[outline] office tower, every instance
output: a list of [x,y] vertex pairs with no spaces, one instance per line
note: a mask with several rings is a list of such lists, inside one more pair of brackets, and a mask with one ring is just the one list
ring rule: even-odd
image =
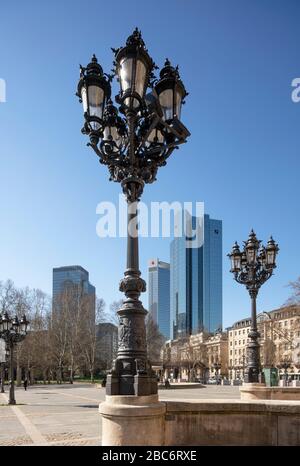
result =
[[149,312],[154,320],[158,325],[160,331],[168,340],[170,337],[170,264],[159,260],[160,259],[151,259],[148,264],[149,309]]
[[60,297],[66,289],[70,289],[73,294],[78,298],[86,296],[90,297],[90,311],[94,321],[95,319],[95,308],[96,292],[95,288],[89,281],[89,273],[82,267],[78,265],[73,266],[65,266],[61,267],[53,268],[53,308],[58,309],[60,305],[59,302]]
[[[213,332],[222,328],[222,221],[211,219],[208,214],[204,214],[200,217],[193,217],[186,213],[183,220],[183,231],[180,237],[175,237],[171,243],[170,254],[170,304],[171,312],[170,333],[173,340],[187,335],[197,333],[203,330]],[[196,233],[197,237],[196,247],[191,247],[191,242],[186,239],[191,237],[191,229]]]

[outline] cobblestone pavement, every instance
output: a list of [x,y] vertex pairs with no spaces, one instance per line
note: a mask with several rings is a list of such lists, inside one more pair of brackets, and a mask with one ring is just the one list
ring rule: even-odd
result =
[[[0,403],[0,446],[7,445],[19,446],[26,445],[101,445],[101,421],[97,406],[105,399],[105,389],[87,384],[76,384],[70,385],[40,385],[31,387],[25,392],[23,388],[16,388],[16,399],[18,404],[14,406],[6,406],[7,400],[7,393],[1,394]],[[159,390],[160,400],[173,399],[187,400],[196,399],[233,399],[239,398],[239,388],[228,386],[209,386],[201,388]]]

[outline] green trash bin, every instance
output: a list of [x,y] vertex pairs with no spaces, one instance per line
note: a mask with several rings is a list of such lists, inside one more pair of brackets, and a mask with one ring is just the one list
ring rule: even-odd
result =
[[272,368],[263,368],[263,374],[264,372],[266,386],[277,386],[278,384],[278,369],[274,367],[270,367]]

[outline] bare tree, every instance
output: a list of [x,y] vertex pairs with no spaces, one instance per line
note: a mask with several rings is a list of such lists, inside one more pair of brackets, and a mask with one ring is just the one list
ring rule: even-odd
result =
[[63,368],[65,363],[67,359],[69,330],[68,327],[68,318],[69,316],[65,306],[63,306],[63,295],[58,295],[53,303],[52,316],[50,329],[50,345],[51,349],[52,357],[54,361],[56,376],[57,383],[61,383],[63,376]]
[[21,315],[25,312],[30,322],[30,331],[26,338],[21,344],[17,346],[17,381],[20,385],[21,367],[25,368],[25,378],[34,384],[34,370],[43,371],[45,364],[45,359],[48,358],[49,351],[48,344],[48,331],[47,318],[50,308],[50,297],[46,295],[43,291],[36,289],[31,290],[27,288],[18,291],[16,308]]
[[191,343],[190,338],[186,338],[182,343],[181,347],[180,368],[182,369],[186,369],[189,383],[191,380],[193,367],[196,360],[195,348]]
[[262,352],[263,354],[263,363],[264,367],[271,367],[275,366],[276,362],[276,346],[274,342],[274,341],[269,338],[265,338],[263,342]]
[[115,325],[119,326],[119,318],[117,313],[118,311],[121,307],[123,303],[123,299],[118,300],[114,301],[110,304],[110,313],[108,317],[108,320]]
[[90,302],[91,298],[90,296],[86,296],[82,299],[81,308],[81,317],[82,321],[81,330],[81,336],[79,342],[80,349],[84,360],[84,365],[88,370],[90,374],[90,379],[92,383],[94,380],[95,366],[96,362],[97,348],[97,333],[96,324],[100,324],[106,320],[105,307],[105,301],[101,298],[97,298],[96,303],[96,309],[95,316],[90,312],[94,304]]
[[97,297],[96,300],[95,322],[97,324],[104,322],[108,321],[108,317],[105,311],[106,305],[104,299]]
[[[70,382],[72,382],[77,371],[88,372],[93,382],[97,358],[97,342],[96,325],[111,320],[109,315],[105,311],[105,301],[101,298],[97,298],[96,303],[91,302],[92,297],[84,293],[80,287],[71,284],[64,288],[63,292],[52,302],[52,311],[50,298],[40,290],[25,288],[17,289],[11,279],[0,283],[0,312],[7,312],[11,315],[16,315],[20,317],[25,313],[30,323],[30,330],[25,340],[15,346],[15,355],[17,374],[17,383],[21,385],[21,377],[24,372],[27,379],[33,382],[36,375],[42,378],[45,383],[55,376],[58,383],[62,382],[65,369],[68,370]],[[115,308],[119,308],[119,304],[115,303]]]
[[15,305],[16,293],[17,291],[15,286],[12,280],[8,280],[4,282],[0,280],[0,304],[1,312],[3,313],[7,312],[11,314],[15,313]]
[[146,316],[146,337],[148,357],[153,364],[157,363],[161,363],[161,352],[165,341],[165,337],[161,333],[157,324],[153,319],[150,313]]
[[297,280],[290,282],[288,285],[291,289],[292,290],[291,295],[288,299],[286,304],[289,305],[299,305],[300,303],[300,277],[298,277]]

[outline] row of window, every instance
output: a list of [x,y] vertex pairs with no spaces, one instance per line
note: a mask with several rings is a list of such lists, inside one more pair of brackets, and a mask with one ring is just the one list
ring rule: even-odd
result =
[[[244,334],[249,333],[250,329],[251,328],[249,328],[245,329],[236,331],[234,331],[234,336],[241,335],[241,334],[246,335]],[[229,334],[230,338],[231,337],[233,336],[233,332],[231,331]]]
[[[237,354],[242,355],[240,354],[245,354],[245,348],[241,348],[243,349],[235,350],[234,349],[234,354],[237,355]],[[230,350],[230,355],[231,355],[233,354],[233,350]]]
[[[246,340],[244,338],[243,340],[238,340],[238,342],[237,340],[235,344],[240,346],[241,344],[244,345],[245,345]],[[231,346],[233,346],[233,342],[231,340],[230,345]],[[248,337],[247,340],[248,341],[249,341]]]
[[[244,361],[236,359],[234,361],[234,365],[237,366],[244,366],[246,365],[246,361],[244,359]],[[230,364],[231,368],[233,364],[233,360],[231,359],[230,359]]]
[[[286,321],[276,323],[276,326],[282,327],[283,326],[287,327],[289,322],[291,327],[294,323],[294,320],[292,319],[290,320],[284,320]],[[230,331],[230,337],[234,336],[241,335],[242,333],[245,334],[246,329],[242,329],[240,330]],[[251,321],[247,321],[245,326],[249,326],[251,325]],[[300,324],[300,318],[299,318],[295,320],[295,323]],[[281,318],[276,315],[275,315],[275,318]],[[249,329],[247,329],[247,332],[249,332]],[[269,323],[270,323],[270,321],[266,321]],[[280,316],[280,314],[278,315]]]
[[[241,330],[235,331],[234,332],[234,336],[240,335],[244,334],[249,333],[250,329],[251,328],[249,328]],[[275,325],[280,328],[284,326],[285,327],[287,327],[289,321],[285,321],[283,322],[279,322]],[[233,332],[231,331],[229,334],[230,338],[231,337],[233,336]],[[290,321],[290,326],[294,325],[293,324],[293,320]],[[300,332],[298,332],[298,336],[300,336]],[[264,333],[265,332],[261,332],[262,336]],[[297,321],[299,320],[299,324],[300,323],[300,319],[299,318]]]

